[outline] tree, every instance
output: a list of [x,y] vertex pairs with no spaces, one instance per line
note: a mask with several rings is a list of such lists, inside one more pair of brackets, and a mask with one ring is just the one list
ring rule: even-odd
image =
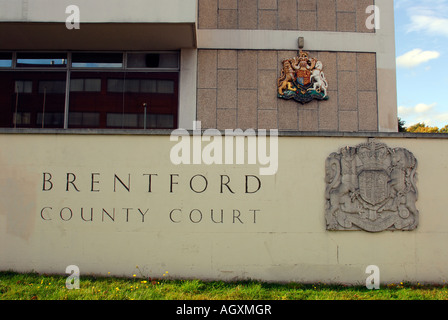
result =
[[[437,127],[430,127],[423,123],[418,123],[414,125],[407,128],[406,130],[407,132],[420,133],[440,133],[439,128]],[[444,129],[447,128],[448,130],[448,127],[447,125]]]
[[446,125],[446,126],[440,129],[439,132],[442,133],[448,133],[448,125]]
[[409,127],[405,127],[405,121],[398,117],[398,128],[399,132],[403,132],[422,133],[441,133],[448,134],[448,125],[446,125],[442,128],[434,127],[427,126],[424,122],[420,122]]
[[399,117],[398,118],[398,128],[399,132],[406,132],[406,128],[407,129],[404,125],[405,125],[405,121],[403,120]]

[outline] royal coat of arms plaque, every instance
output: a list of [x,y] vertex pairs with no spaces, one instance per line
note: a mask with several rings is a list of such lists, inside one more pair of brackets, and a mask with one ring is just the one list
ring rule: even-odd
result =
[[278,79],[278,97],[283,99],[290,100],[292,99],[302,104],[307,103],[315,99],[320,100],[326,100],[330,98],[327,96],[328,84],[323,71],[323,66],[322,62],[314,58],[310,58],[308,53],[301,50],[299,56],[291,59],[286,59],[282,61],[282,66],[281,75]]
[[335,231],[348,230],[362,230],[370,232],[393,231],[397,230],[410,231],[417,228],[419,220],[419,212],[416,207],[416,203],[418,196],[416,181],[417,160],[411,152],[403,148],[391,148],[372,139],[368,143],[364,143],[354,147],[344,147],[337,153],[333,153],[326,159],[326,218],[327,230]]

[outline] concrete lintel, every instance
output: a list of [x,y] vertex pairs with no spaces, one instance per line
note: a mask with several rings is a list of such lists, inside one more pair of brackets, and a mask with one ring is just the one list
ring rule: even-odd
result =
[[[99,129],[39,129],[25,128],[21,129],[5,128],[0,128],[0,135],[28,134],[37,135],[131,135],[164,136],[168,136],[172,134],[174,130],[168,129],[142,130],[144,129],[131,130]],[[398,132],[332,132],[328,131],[312,132],[286,131],[278,131],[278,137],[342,137],[365,138],[394,138],[417,139],[448,139],[448,134],[442,133],[420,133]],[[224,130],[217,130],[224,136],[225,132]],[[194,133],[191,129],[186,131],[190,134]],[[270,130],[266,130],[267,135],[270,135]],[[260,131],[259,129],[254,129],[256,133]]]

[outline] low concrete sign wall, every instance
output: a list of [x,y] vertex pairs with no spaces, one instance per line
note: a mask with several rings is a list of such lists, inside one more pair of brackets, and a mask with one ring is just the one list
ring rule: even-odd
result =
[[445,245],[448,240],[448,186],[444,178],[448,175],[448,140],[382,135],[373,140],[360,136],[281,136],[255,137],[201,136],[59,134],[9,134],[0,134],[0,269],[64,274],[68,265],[78,266],[81,274],[130,276],[138,272],[151,277],[160,277],[168,271],[171,278],[236,279],[364,284],[368,275],[365,268],[374,265],[381,271],[381,282],[412,281],[442,283],[448,276],[448,252]]

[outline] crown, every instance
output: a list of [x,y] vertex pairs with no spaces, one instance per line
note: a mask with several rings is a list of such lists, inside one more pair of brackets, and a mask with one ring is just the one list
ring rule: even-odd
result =
[[308,53],[301,50],[300,50],[299,54],[299,58],[304,58],[308,59],[309,55]]
[[371,143],[362,144],[357,147],[358,151],[358,157],[362,163],[360,170],[383,170],[388,171],[390,166],[389,151],[388,147],[384,144],[373,142],[369,142]]

